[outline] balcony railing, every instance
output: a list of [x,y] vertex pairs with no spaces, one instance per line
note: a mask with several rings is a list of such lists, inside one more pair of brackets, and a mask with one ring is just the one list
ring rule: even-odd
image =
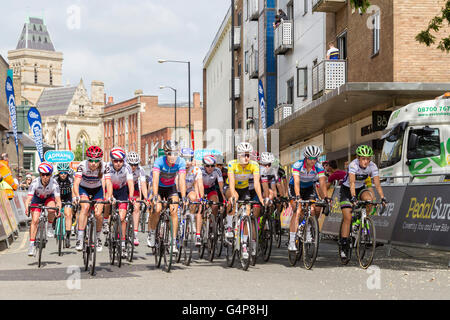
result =
[[293,21],[282,21],[279,25],[274,32],[274,51],[276,55],[280,55],[284,54],[288,51],[293,48]]
[[346,5],[346,0],[313,0],[313,12],[334,12],[334,13],[338,11]]
[[[239,99],[240,97],[240,78],[235,77],[235,92],[234,97],[235,99]],[[230,86],[230,90],[229,95],[231,101],[232,94],[232,91],[231,80],[229,82]]]
[[252,51],[249,56],[249,75],[250,79],[256,79],[259,77],[258,70],[259,64],[259,60],[258,51]]
[[259,0],[248,0],[248,9],[249,19],[252,21],[258,21],[259,17],[259,8],[258,4]]
[[293,110],[293,105],[291,104],[279,104],[275,109],[274,113],[275,119],[275,123],[276,123],[286,118],[292,114]]
[[313,99],[316,99],[329,91],[337,88],[346,83],[347,75],[346,60],[324,60],[317,65],[313,67],[312,74],[312,83]]
[[234,29],[234,41],[232,46],[231,31],[230,32],[230,43],[229,47],[231,52],[232,49],[235,50],[239,49],[241,45],[241,27],[237,26],[235,26]]

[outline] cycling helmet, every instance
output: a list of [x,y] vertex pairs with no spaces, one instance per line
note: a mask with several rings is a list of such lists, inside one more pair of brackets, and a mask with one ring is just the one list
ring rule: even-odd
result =
[[269,152],[263,152],[261,155],[260,159],[260,163],[265,164],[273,163],[275,159],[273,154]]
[[110,152],[110,156],[112,160],[125,160],[126,155],[125,150],[121,147],[113,147]]
[[172,140],[168,140],[164,145],[164,151],[165,153],[173,151],[177,151],[179,150],[178,146],[178,142]]
[[224,163],[224,159],[222,155],[217,155],[215,156],[216,160],[216,164],[221,165],[225,164]]
[[374,153],[372,148],[370,146],[364,145],[362,145],[358,147],[356,151],[357,156],[364,157],[369,157],[373,156]]
[[42,162],[38,167],[38,172],[41,173],[45,174],[48,173],[52,173],[53,171],[53,166],[52,164],[47,162]]
[[57,168],[57,169],[59,173],[63,172],[66,173],[70,173],[70,167],[69,163],[65,162],[67,163],[58,163]]
[[203,164],[206,165],[214,165],[216,164],[216,160],[214,156],[212,155],[207,155],[203,157]]
[[86,157],[89,159],[101,159],[103,156],[103,152],[101,148],[97,146],[90,146],[86,151]]
[[247,142],[241,142],[237,147],[237,149],[236,149],[238,153],[249,153],[253,152],[253,148],[251,144]]
[[192,148],[182,148],[181,151],[181,156],[184,158],[190,158],[194,157],[194,152]]
[[126,156],[127,162],[128,164],[133,165],[138,165],[140,162],[140,157],[138,153],[131,151],[133,152],[128,152]]
[[304,157],[307,158],[311,157],[316,158],[320,156],[321,155],[321,151],[319,147],[312,145],[308,146],[307,146],[304,151]]

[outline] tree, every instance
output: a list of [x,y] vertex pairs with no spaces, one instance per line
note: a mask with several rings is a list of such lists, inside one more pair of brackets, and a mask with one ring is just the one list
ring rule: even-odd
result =
[[[74,152],[74,161],[81,161],[83,160],[83,148],[82,144],[78,144],[75,149]],[[89,147],[93,145],[100,146],[101,144],[100,139],[98,143],[95,142],[92,144],[85,143],[85,149],[84,151],[86,151]]]
[[[445,7],[441,8],[441,11],[439,15],[437,15],[430,21],[427,29],[422,31],[417,35],[415,39],[420,43],[424,43],[428,47],[436,42],[436,37],[430,33],[431,31],[438,32],[443,27],[443,23],[446,22],[450,26],[450,0],[447,0]],[[450,50],[450,36],[442,38],[439,42],[437,48],[448,53]]]

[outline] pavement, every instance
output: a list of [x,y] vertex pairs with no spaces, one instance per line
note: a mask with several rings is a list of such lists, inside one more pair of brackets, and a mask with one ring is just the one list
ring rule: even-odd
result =
[[50,239],[43,253],[43,266],[38,270],[37,257],[27,257],[29,233],[22,231],[10,248],[0,252],[0,299],[144,299],[207,300],[211,299],[226,300],[261,299],[276,300],[357,299],[412,299],[421,300],[450,298],[450,274],[448,266],[450,259],[450,252],[394,246],[389,257],[386,246],[377,247],[372,266],[366,270],[360,268],[354,256],[347,266],[341,265],[338,255],[336,241],[324,240],[320,243],[319,255],[312,270],[306,270],[300,260],[295,267],[290,266],[287,256],[286,237],[280,249],[274,247],[269,262],[265,263],[260,259],[255,266],[251,266],[247,271],[243,271],[237,260],[232,268],[227,267],[224,256],[211,262],[199,258],[196,251],[190,266],[175,263],[169,274],[155,267],[155,259],[146,243],[146,234],[139,232],[140,246],[135,249],[135,260],[131,264],[124,260],[121,267],[109,263],[108,247],[104,247],[102,252],[97,254],[96,276],[91,276],[82,269],[82,255],[74,250],[75,242],[72,238],[72,248],[63,250],[63,256],[58,256],[55,239]]

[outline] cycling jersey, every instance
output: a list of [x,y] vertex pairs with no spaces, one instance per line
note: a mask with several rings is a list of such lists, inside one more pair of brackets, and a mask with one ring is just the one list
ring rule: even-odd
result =
[[[244,167],[241,166],[238,160],[231,160],[228,165],[228,172],[233,172],[235,179],[235,188],[240,189],[249,188],[249,180],[253,178],[253,174],[260,174],[258,163],[252,160],[250,160],[248,164]],[[229,181],[227,178],[227,184]]]
[[153,171],[160,172],[159,183],[159,187],[170,187],[175,185],[176,176],[178,172],[182,173],[186,173],[186,163],[184,159],[180,157],[178,157],[173,167],[168,164],[166,156],[161,157],[157,158],[154,164]]
[[188,170],[187,169],[185,181],[186,179],[186,187],[187,193],[194,191],[194,182],[199,180],[202,175],[202,172],[199,167],[193,166],[191,166]]
[[365,185],[365,181],[368,177],[372,177],[379,176],[379,173],[378,168],[375,163],[371,161],[367,167],[365,168],[361,168],[359,163],[359,159],[355,159],[350,163],[347,176],[345,178],[343,185],[350,188],[349,174],[355,174],[355,188],[357,189],[362,187]]
[[55,176],[54,179],[58,185],[60,190],[60,194],[63,201],[70,200],[72,197],[72,192],[73,178],[70,176],[66,176],[68,177],[64,180],[62,180],[59,176]]
[[113,190],[117,190],[127,186],[127,182],[130,180],[133,180],[133,175],[131,167],[128,163],[124,163],[121,169],[117,171],[114,167],[112,162],[110,162],[106,164],[105,173],[105,179],[110,179],[113,186]]
[[205,189],[209,189],[213,187],[216,183],[217,182],[223,182],[223,180],[222,171],[218,168],[214,168],[214,169],[209,175],[207,172],[205,168],[201,166],[201,170],[203,178],[203,184]]
[[56,181],[55,180],[51,178],[47,186],[43,186],[40,178],[37,178],[31,183],[28,192],[28,196],[33,196],[33,198],[36,197],[40,199],[45,199],[55,197],[60,197],[60,190],[58,185]]
[[307,188],[313,186],[316,181],[320,178],[325,176],[325,171],[323,167],[318,163],[315,164],[309,172],[306,168],[306,164],[304,160],[300,160],[292,165],[292,171],[293,169],[292,176],[289,182],[290,185],[294,185],[294,177],[295,175],[300,177],[300,188]]
[[260,166],[261,176],[261,181],[262,183],[266,182],[270,184],[275,183],[278,181],[278,170],[272,166],[270,167]]
[[141,166],[139,166],[132,172],[133,176],[133,179],[134,185],[138,185],[140,189],[141,185],[140,182],[146,182],[146,176],[144,170]]
[[102,186],[102,181],[101,179],[104,174],[106,175],[105,168],[105,163],[101,160],[99,168],[93,171],[89,169],[88,159],[80,163],[75,174],[75,178],[81,178],[80,186],[85,188],[92,189],[98,188]]

